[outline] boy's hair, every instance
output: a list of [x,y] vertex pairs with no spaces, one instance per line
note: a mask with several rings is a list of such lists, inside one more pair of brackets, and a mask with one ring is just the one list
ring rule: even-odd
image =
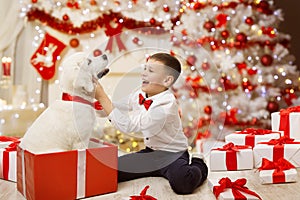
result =
[[178,59],[175,57],[167,53],[156,53],[152,55],[147,59],[151,59],[162,62],[163,64],[167,66],[167,69],[171,74],[174,78],[174,82],[173,83],[177,80],[181,72],[181,65]]

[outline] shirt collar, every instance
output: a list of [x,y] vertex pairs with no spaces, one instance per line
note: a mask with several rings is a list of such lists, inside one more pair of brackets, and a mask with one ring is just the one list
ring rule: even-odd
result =
[[[171,93],[170,89],[168,89],[162,92],[157,94],[150,97],[148,97],[145,99],[157,100],[161,99],[164,95]],[[141,90],[140,94],[141,92],[145,98],[146,97],[146,93]]]

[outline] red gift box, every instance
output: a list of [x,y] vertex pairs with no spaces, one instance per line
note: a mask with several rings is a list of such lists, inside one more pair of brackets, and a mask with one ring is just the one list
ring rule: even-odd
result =
[[103,194],[117,191],[117,147],[107,143],[103,147],[52,153],[42,154],[34,154],[18,147],[17,152],[17,189],[29,200],[40,199],[47,200],[60,199],[64,200],[71,199],[75,199]]
[[16,147],[19,142],[19,138],[13,137],[4,136],[0,136],[0,178],[2,179],[11,181],[16,182]]

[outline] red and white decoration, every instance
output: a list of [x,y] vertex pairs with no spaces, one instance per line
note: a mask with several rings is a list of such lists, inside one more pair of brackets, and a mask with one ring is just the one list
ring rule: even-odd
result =
[[46,33],[44,38],[40,45],[31,58],[31,63],[35,69],[36,69],[43,79],[48,80],[54,77],[56,69],[55,68],[58,57],[64,49],[66,46],[65,44],[53,36],[48,33]]
[[222,177],[224,178],[216,179],[208,179],[208,183],[209,187],[214,194],[216,198],[216,199],[223,200],[261,200],[262,198],[254,191],[253,191],[246,186],[247,180],[244,178],[242,178],[234,180],[234,181],[227,177]]
[[41,199],[49,200],[58,199],[76,199],[113,192],[117,191],[117,146],[105,143],[104,145],[99,144],[88,149],[77,150],[62,152],[43,154],[33,154],[18,147],[17,152],[17,190],[23,194],[28,200]]
[[233,171],[238,170],[253,169],[253,159],[249,159],[249,158],[253,158],[253,154],[252,147],[250,146],[242,146],[234,145],[233,143],[229,143],[220,148],[216,148],[211,150],[210,155],[210,170],[213,171],[224,171],[229,170]]
[[280,110],[280,112],[275,112],[271,114],[271,121],[272,129],[275,131],[283,131],[285,136],[296,139],[300,140],[300,106],[296,106],[294,107],[288,107],[290,108]]
[[17,173],[16,167],[17,163],[16,152],[16,148],[19,142],[20,142],[19,138],[15,137],[0,136],[0,178],[6,180],[16,182],[16,177],[17,177],[16,173]]
[[241,131],[237,131],[234,133],[225,136],[225,142],[227,143],[231,142],[235,144],[236,145],[248,145],[252,147],[253,147],[258,143],[264,141],[268,141],[272,139],[276,139],[280,138],[282,133],[278,131],[277,132],[275,131],[263,129],[260,129],[248,128]]
[[278,139],[273,139],[267,142],[262,142],[258,144],[253,148],[254,160],[254,164],[255,168],[259,168],[262,164],[263,157],[271,161],[275,162],[279,160],[281,158],[283,158],[287,160],[296,167],[300,167],[300,141],[293,141],[295,140],[290,138],[284,137],[282,137]]
[[273,162],[265,158],[263,158],[261,167],[257,168],[260,170],[259,175],[260,180],[261,184],[282,183],[292,182],[296,182],[298,177],[297,176],[297,171],[295,167],[288,161],[283,158],[278,159],[277,161]]

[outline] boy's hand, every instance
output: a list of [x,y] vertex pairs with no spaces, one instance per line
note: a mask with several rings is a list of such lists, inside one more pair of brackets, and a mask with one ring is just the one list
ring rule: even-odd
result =
[[97,78],[93,77],[93,78],[92,80],[95,86],[95,98],[98,99],[104,96],[105,94],[104,90],[101,84],[99,83]]
[[92,80],[95,85],[95,99],[99,101],[101,104],[106,114],[109,115],[113,109],[113,106],[111,101],[108,97],[103,88],[101,84],[99,83],[97,78],[93,77],[93,79]]

